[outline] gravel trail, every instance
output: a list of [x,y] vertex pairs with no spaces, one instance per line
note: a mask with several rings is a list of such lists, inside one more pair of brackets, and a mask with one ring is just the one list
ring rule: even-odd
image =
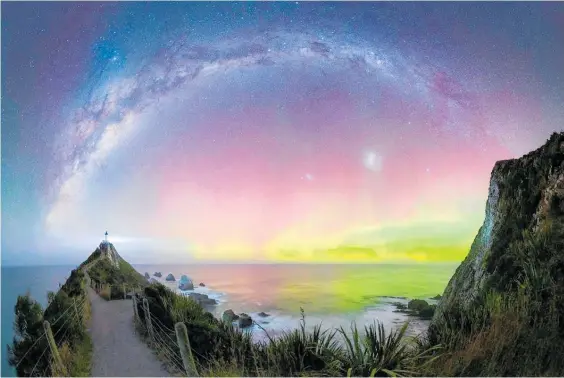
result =
[[133,307],[131,300],[118,300],[106,301],[97,295],[94,290],[88,287],[88,293],[92,306],[92,316],[90,330],[93,344],[92,371],[92,376],[97,377],[161,377],[170,376],[154,354],[135,332],[133,321]]

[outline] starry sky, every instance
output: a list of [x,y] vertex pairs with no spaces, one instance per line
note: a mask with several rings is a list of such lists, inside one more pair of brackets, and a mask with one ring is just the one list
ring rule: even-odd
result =
[[222,2],[218,3],[2,2],[2,261],[25,264],[41,261],[82,261],[107,231],[119,251],[133,262],[183,261],[374,262],[406,261],[431,262],[463,260],[483,218],[490,173],[496,160],[517,157],[539,146],[554,132],[564,128],[564,3],[458,3]]

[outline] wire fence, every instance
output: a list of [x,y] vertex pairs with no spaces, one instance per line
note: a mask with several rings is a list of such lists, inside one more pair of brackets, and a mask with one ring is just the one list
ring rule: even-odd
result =
[[[204,358],[191,349],[185,324],[181,323],[177,323],[174,330],[167,326],[156,316],[151,311],[148,300],[139,296],[133,296],[133,302],[135,317],[135,321],[147,337],[150,344],[157,353],[159,358],[165,363],[171,373],[175,373],[184,376],[198,376],[192,353]],[[139,310],[142,310],[141,314]]]
[[[15,366],[16,370],[26,361],[30,361],[25,357],[32,357],[37,360],[30,372],[26,371],[22,372],[24,376],[47,376],[52,375],[54,369],[62,372],[66,370],[66,366],[55,366],[62,365],[59,353],[59,348],[65,343],[70,343],[72,334],[86,319],[88,308],[86,304],[89,299],[85,296],[77,300],[75,296],[65,310],[54,320],[49,321],[44,318],[43,325],[43,332],[24,353]],[[57,331],[53,335],[53,328]],[[40,354],[38,348],[42,349]]]

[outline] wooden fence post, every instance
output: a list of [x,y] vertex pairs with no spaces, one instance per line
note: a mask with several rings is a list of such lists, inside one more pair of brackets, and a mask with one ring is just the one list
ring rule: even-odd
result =
[[186,326],[183,322],[179,322],[175,324],[175,330],[177,341],[180,351],[182,358],[183,363],[186,373],[188,377],[198,377],[198,373],[191,349],[187,330]]
[[143,298],[143,305],[145,317],[146,325],[150,335],[152,341],[154,341],[154,333],[151,321],[150,314],[149,306],[147,298]]
[[127,297],[126,292],[126,287],[124,283],[123,286],[124,299],[128,299],[125,297]]
[[137,305],[138,305],[136,296],[134,294],[132,298],[134,311],[135,319],[137,321],[139,321],[140,320],[138,312],[138,308]]
[[[66,376],[66,370],[63,364],[57,348],[51,328],[49,322],[45,320],[43,323],[44,329],[53,359],[55,363],[56,367],[60,369],[60,374]],[[52,374],[55,376],[56,374]]]

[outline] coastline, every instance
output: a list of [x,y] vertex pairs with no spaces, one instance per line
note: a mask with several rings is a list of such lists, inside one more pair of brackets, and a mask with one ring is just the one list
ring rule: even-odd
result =
[[[417,336],[426,332],[430,323],[430,319],[424,319],[399,309],[398,305],[407,307],[411,298],[396,296],[374,296],[372,303],[365,306],[362,310],[325,313],[319,311],[309,312],[306,303],[293,311],[274,305],[269,306],[257,301],[244,303],[239,301],[232,301],[229,292],[218,291],[207,285],[202,287],[194,283],[194,290],[179,290],[177,281],[166,281],[166,272],[161,277],[150,276],[149,282],[158,282],[180,296],[188,297],[192,294],[206,295],[211,299],[216,300],[217,304],[202,306],[217,319],[222,319],[223,311],[232,310],[237,314],[244,313],[249,315],[254,321],[253,325],[242,329],[246,332],[251,333],[254,341],[258,342],[267,341],[271,337],[275,337],[300,328],[301,319],[300,308],[304,308],[306,324],[306,330],[311,331],[317,326],[322,326],[323,329],[335,329],[342,328],[348,330],[353,323],[362,326],[374,323],[382,323],[387,331],[397,330],[407,322],[409,323],[406,333],[411,336]],[[433,305],[438,302],[431,298],[424,298],[428,303]],[[269,316],[260,316],[264,312]]]

